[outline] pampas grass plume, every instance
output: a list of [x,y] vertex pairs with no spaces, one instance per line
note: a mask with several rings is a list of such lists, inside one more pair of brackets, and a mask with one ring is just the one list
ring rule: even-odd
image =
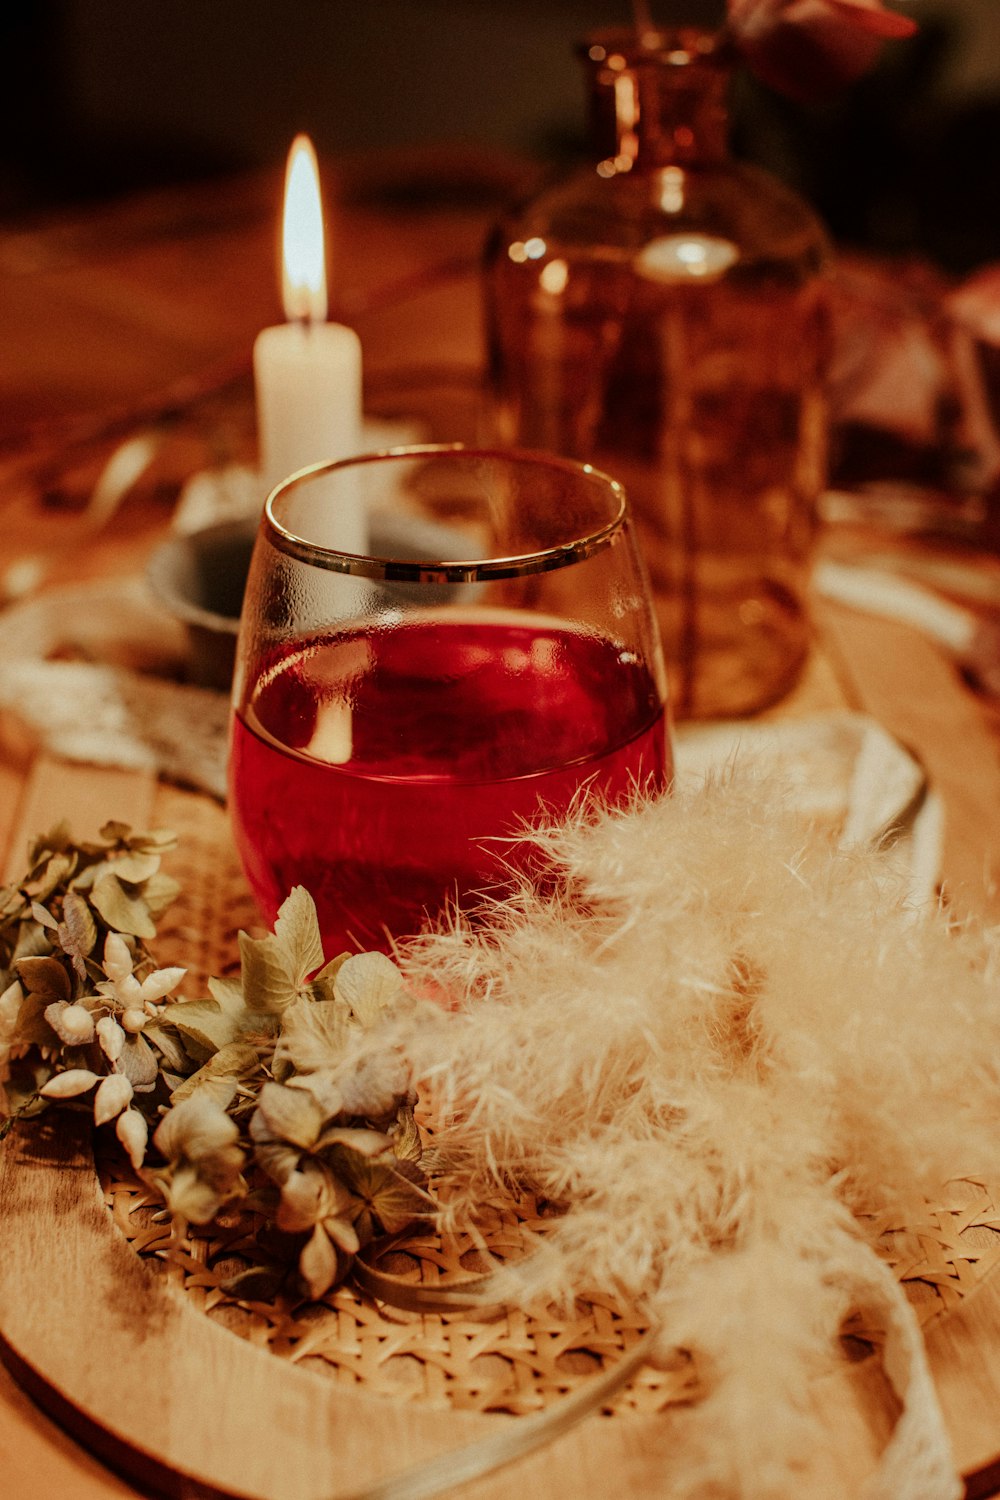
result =
[[449,1221],[474,1221],[480,1207],[529,1189],[565,1207],[539,1252],[504,1273],[510,1295],[568,1305],[587,1286],[614,1290],[660,1327],[662,1345],[692,1350],[706,1389],[701,1419],[716,1437],[677,1495],[720,1484],[727,1495],[766,1497],[786,1493],[802,1450],[817,1437],[800,1395],[818,1367],[831,1363],[850,1303],[866,1210],[906,1204],[950,1178],[987,1171],[1000,1152],[1000,1014],[996,936],[952,930],[940,911],[914,912],[880,854],[838,852],[786,805],[779,787],[735,771],[690,792],[537,830],[536,840],[555,877],[470,920],[457,919],[409,945],[400,958],[411,994],[445,993],[449,1005],[418,1004],[398,1019],[396,1035],[434,1119],[436,1153],[447,1166]]

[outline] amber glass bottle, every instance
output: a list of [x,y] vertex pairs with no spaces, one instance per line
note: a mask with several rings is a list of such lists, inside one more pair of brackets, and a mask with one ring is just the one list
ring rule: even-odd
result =
[[828,249],[821,225],[800,198],[770,176],[730,158],[726,106],[731,60],[717,39],[693,30],[648,34],[601,34],[581,49],[589,75],[594,149],[593,163],[547,188],[500,223],[488,248],[485,287],[493,416],[498,440],[592,461],[626,483],[656,596],[676,715],[686,718],[746,714],[778,699],[793,685],[808,651],[806,591],[818,493],[824,478],[826,447],[824,376],[829,341],[822,270]]

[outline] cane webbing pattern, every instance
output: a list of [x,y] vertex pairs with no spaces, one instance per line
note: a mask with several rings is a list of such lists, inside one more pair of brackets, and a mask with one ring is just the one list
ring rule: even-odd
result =
[[[273,1354],[374,1394],[456,1409],[529,1413],[542,1409],[621,1357],[646,1331],[640,1318],[596,1291],[579,1298],[571,1314],[518,1309],[487,1322],[464,1314],[415,1314],[376,1304],[348,1283],[313,1304],[281,1296],[272,1301],[244,1302],[226,1293],[224,1282],[256,1261],[252,1224],[233,1214],[208,1230],[175,1237],[159,1200],[114,1157],[98,1162],[107,1203],[117,1225],[136,1250],[205,1314]],[[206,976],[231,974],[238,966],[237,931],[260,927],[235,854],[224,809],[203,798],[163,784],[157,794],[156,821],[180,837],[169,868],[183,886],[178,901],[162,922],[155,950],[161,963],[187,966],[185,990],[192,995],[203,993]],[[906,1289],[922,1323],[948,1312],[991,1271],[1000,1255],[1000,1216],[987,1183],[966,1179],[948,1185],[933,1203],[922,1200],[867,1225],[886,1260]],[[477,1236],[416,1235],[380,1263],[380,1268],[429,1286],[484,1270],[489,1260],[524,1253],[526,1241],[552,1225],[543,1205],[526,1198],[517,1215],[494,1212],[477,1226]],[[680,1357],[671,1368],[644,1368],[615,1403],[614,1411],[652,1412],[695,1398],[698,1378],[690,1361]],[[858,1322],[847,1328],[849,1352],[865,1352],[879,1341],[879,1331]]]

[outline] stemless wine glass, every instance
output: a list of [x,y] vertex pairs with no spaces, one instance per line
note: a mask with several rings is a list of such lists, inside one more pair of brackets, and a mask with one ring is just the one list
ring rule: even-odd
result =
[[[531,853],[517,832],[540,815],[559,817],[580,794],[618,803],[640,787],[660,792],[672,776],[665,677],[648,589],[619,484],[589,466],[532,453],[432,445],[401,449],[304,470],[277,487],[267,500],[249,572],[237,649],[229,796],[238,849],[261,912],[271,920],[293,885],[304,885],[316,901],[327,957],[349,948],[387,948],[454,903],[473,908],[483,893],[501,893]],[[361,508],[369,530],[369,555],[351,555],[336,548],[338,526],[347,507]]]

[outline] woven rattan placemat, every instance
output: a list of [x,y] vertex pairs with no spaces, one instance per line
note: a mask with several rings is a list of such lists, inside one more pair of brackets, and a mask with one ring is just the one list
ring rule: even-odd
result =
[[[460,1315],[413,1314],[379,1306],[348,1283],[317,1302],[244,1302],[227,1295],[222,1284],[250,1258],[249,1227],[234,1219],[176,1242],[158,1200],[114,1158],[99,1163],[107,1203],[117,1225],[132,1245],[205,1314],[278,1357],[322,1371],[338,1382],[376,1394],[467,1410],[528,1413],[542,1409],[631,1348],[645,1329],[640,1320],[599,1292],[580,1298],[573,1318],[518,1310],[487,1322]],[[234,851],[225,811],[211,800],[162,784],[157,792],[156,822],[177,832],[179,844],[169,866],[183,890],[161,926],[156,948],[161,963],[187,966],[186,992],[202,994],[206,976],[232,974],[238,967],[237,932],[260,926]],[[990,1271],[1000,1256],[1000,1216],[987,1183],[964,1180],[947,1185],[934,1202],[916,1201],[899,1214],[868,1226],[923,1322],[949,1313]],[[482,1250],[472,1237],[450,1239],[416,1236],[382,1266],[426,1284],[484,1269]],[[653,1412],[694,1397],[697,1377],[687,1360],[668,1370],[644,1369],[615,1403],[615,1411]],[[545,1231],[545,1206],[526,1199],[517,1218],[498,1214],[480,1228],[492,1255],[515,1254],[525,1235]],[[878,1342],[878,1330],[858,1325],[847,1330],[847,1351],[861,1358]]]

